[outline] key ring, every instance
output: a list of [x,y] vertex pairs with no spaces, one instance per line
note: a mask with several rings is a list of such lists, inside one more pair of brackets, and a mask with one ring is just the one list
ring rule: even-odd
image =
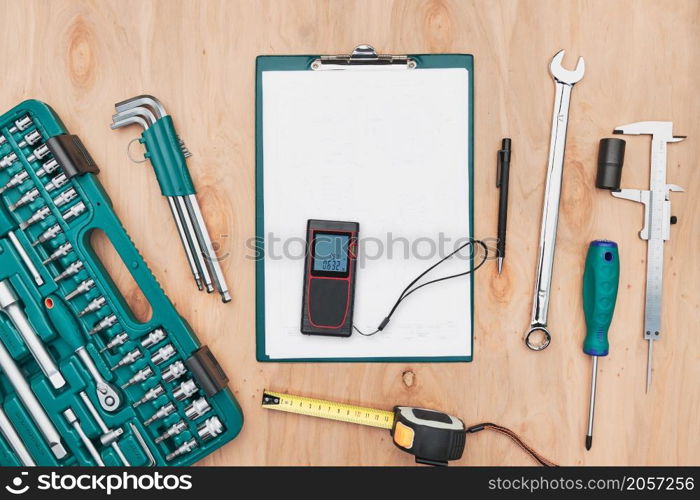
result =
[[139,138],[134,138],[128,143],[127,148],[127,156],[133,163],[140,164],[146,162],[147,160],[145,156],[141,159],[136,159],[132,156],[131,152],[131,148],[132,144],[136,141],[137,141],[141,142]]

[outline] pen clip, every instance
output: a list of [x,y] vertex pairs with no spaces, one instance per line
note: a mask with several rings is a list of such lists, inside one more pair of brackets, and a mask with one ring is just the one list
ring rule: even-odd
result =
[[500,148],[497,152],[497,160],[496,187],[500,189],[502,184],[502,169],[503,159],[506,151]]
[[500,189],[502,185],[502,176],[503,164],[510,161],[511,143],[511,138],[502,138],[502,144],[501,148],[497,152],[497,170],[496,187]]

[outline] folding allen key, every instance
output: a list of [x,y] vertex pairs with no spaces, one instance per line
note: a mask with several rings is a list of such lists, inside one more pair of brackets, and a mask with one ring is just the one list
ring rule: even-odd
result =
[[223,302],[229,302],[231,298],[221,267],[215,252],[196,197],[196,192],[187,168],[185,159],[192,155],[176,134],[171,117],[167,114],[162,104],[153,96],[141,95],[115,104],[116,112],[111,127],[115,129],[131,125],[139,125],[144,129],[140,141],[146,145],[146,158],[150,159],[163,194],[167,199],[173,217],[194,279],[199,289],[205,288],[209,292],[218,289]]

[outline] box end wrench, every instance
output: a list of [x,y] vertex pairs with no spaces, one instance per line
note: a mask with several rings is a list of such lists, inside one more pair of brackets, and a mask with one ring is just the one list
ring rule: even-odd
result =
[[[550,72],[555,83],[555,96],[550,141],[546,182],[542,216],[536,279],[530,328],[525,335],[525,342],[528,348],[537,351],[545,349],[551,341],[551,335],[547,328],[547,317],[551,284],[563,170],[570,99],[572,87],[584,77],[585,63],[583,58],[579,57],[575,71],[567,70],[561,67],[565,51],[561,50],[553,58],[550,64]],[[541,340],[537,343],[533,334],[541,336]]]

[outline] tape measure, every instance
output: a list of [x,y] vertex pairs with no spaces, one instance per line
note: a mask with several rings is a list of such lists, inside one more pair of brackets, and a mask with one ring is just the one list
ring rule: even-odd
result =
[[526,444],[510,429],[490,423],[480,424],[467,428],[461,419],[436,410],[396,405],[392,411],[383,410],[269,391],[264,390],[262,400],[262,407],[268,409],[385,429],[390,431],[394,444],[400,449],[415,456],[416,462],[421,464],[446,466],[451,461],[461,459],[465,446],[466,434],[490,429],[506,435],[515,441],[525,451],[542,465],[551,466],[556,465],[540,455]]
[[262,402],[263,408],[368,426],[390,430],[395,446],[414,455],[418,463],[433,465],[447,465],[449,461],[461,458],[464,450],[467,430],[462,420],[444,413],[426,409],[401,406],[396,406],[393,411],[382,410],[268,391],[264,391]]

